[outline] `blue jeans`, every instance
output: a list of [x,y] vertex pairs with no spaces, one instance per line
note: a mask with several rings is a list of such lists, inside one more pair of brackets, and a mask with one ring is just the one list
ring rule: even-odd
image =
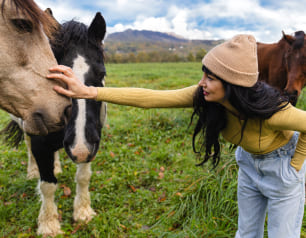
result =
[[264,228],[266,213],[268,214],[268,221],[267,226],[269,238],[300,238],[300,234],[302,223],[304,210],[305,196],[305,178],[306,162],[298,173],[290,164],[291,158],[294,153],[299,134],[295,133],[289,142],[285,145],[268,154],[260,155],[255,155],[247,152],[239,146],[236,151],[236,159],[239,166],[238,181],[238,207],[239,211],[238,226],[238,230],[236,233],[236,238],[262,238],[264,235]]

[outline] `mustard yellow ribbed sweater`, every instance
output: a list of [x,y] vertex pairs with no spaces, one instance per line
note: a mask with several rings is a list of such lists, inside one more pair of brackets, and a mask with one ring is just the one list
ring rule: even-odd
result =
[[[291,165],[299,171],[306,157],[306,112],[296,108],[289,104],[285,109],[276,113],[270,118],[262,122],[260,132],[260,120],[256,119],[249,119],[245,129],[243,138],[239,145],[249,152],[255,154],[266,154],[288,143],[295,131],[300,131],[300,136],[297,144],[295,153],[291,161]],[[193,107],[193,96],[197,85],[177,90],[156,90],[137,88],[98,88],[97,100],[123,105],[146,108],[172,108]],[[227,127],[221,132],[224,138],[231,143],[235,144],[239,143],[243,121],[231,113],[227,111],[228,121]]]

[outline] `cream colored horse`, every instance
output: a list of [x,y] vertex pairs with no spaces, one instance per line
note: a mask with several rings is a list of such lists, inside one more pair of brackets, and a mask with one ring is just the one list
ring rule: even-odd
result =
[[0,108],[18,117],[23,119],[23,128],[27,133],[34,134],[45,135],[49,133],[63,128],[66,118],[66,112],[70,105],[70,100],[59,95],[54,92],[53,87],[56,83],[52,80],[47,80],[45,76],[49,73],[48,69],[57,64],[53,54],[47,37],[45,33],[49,33],[53,30],[49,24],[48,16],[31,0],[0,0],[0,82]]

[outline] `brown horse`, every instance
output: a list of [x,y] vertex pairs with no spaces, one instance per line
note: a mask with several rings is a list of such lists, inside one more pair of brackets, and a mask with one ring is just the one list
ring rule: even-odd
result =
[[282,92],[289,97],[291,103],[295,105],[303,87],[306,85],[306,54],[305,33],[302,31],[297,31],[294,36],[286,35],[283,31],[283,37],[279,42],[271,44],[257,43],[257,47],[259,71],[259,80],[264,81],[280,90]]
[[0,0],[0,51],[1,55],[0,62],[0,108],[24,120],[23,128],[27,133],[45,135],[53,131],[57,131],[63,128],[66,117],[64,112],[70,105],[70,100],[55,93],[52,88],[56,83],[51,80],[47,80],[45,76],[49,73],[48,69],[57,64],[56,60],[50,47],[49,41],[46,35],[52,32],[52,26],[47,15],[39,8],[33,0]]

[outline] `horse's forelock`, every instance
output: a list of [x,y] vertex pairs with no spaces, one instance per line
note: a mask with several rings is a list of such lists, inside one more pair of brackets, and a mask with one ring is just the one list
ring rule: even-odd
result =
[[62,24],[62,28],[61,30],[63,34],[62,36],[63,40],[62,38],[64,44],[67,45],[71,42],[69,41],[74,41],[80,43],[86,43],[88,40],[88,36],[87,31],[88,29],[86,25],[82,23],[72,20]]
[[305,38],[305,34],[304,31],[299,31],[295,32],[295,40],[293,44],[293,48],[295,49],[299,49],[303,47],[304,45]]
[[[84,24],[77,21],[72,20],[64,23],[60,26],[60,30],[55,34],[52,43],[53,47],[55,50],[60,49],[64,49],[68,47],[71,43],[72,42],[76,42],[77,44],[81,44],[86,45],[89,41],[90,40],[88,34],[88,27]],[[99,45],[101,50],[102,55],[103,54],[103,50],[102,45]],[[98,45],[98,42],[91,42]]]
[[1,9],[2,15],[4,15],[3,12],[5,9],[5,2],[9,2],[10,5],[16,9],[17,14],[22,14],[29,19],[32,23],[34,28],[39,28],[41,24],[42,25],[45,33],[46,33],[48,37],[51,37],[52,35],[56,30],[57,26],[50,18],[50,16],[40,9],[38,5],[32,0],[2,0]]

